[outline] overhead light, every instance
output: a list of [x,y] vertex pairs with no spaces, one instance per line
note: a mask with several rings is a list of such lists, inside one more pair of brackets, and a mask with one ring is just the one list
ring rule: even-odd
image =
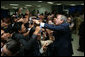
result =
[[37,2],[41,2],[43,1],[39,1]]
[[81,5],[84,5],[84,3],[81,3]]
[[41,7],[41,5],[36,6],[39,7]]
[[17,9],[19,7],[12,7],[13,9]]
[[49,4],[53,4],[53,2],[46,2]]
[[76,6],[76,4],[70,4],[70,6]]
[[33,6],[31,5],[24,5],[27,6]]
[[20,4],[9,4],[12,6],[18,6]]
[[56,4],[59,5],[61,5],[61,3]]

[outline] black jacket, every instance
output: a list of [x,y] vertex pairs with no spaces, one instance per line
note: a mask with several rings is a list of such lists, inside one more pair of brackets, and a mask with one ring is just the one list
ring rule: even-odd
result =
[[35,47],[39,47],[34,45],[37,43],[37,35],[31,35],[33,36],[29,39],[31,40],[27,40],[22,34],[16,33],[15,33],[12,38],[16,38],[17,41],[18,39],[21,44],[22,45],[20,50],[18,56],[34,56],[35,48]]
[[68,23],[64,23],[62,24],[57,26],[55,25],[45,24],[44,28],[50,29],[54,31],[53,36],[54,34],[55,40],[53,44],[53,47],[52,47],[51,47],[50,51],[52,48],[54,48],[54,53],[52,51],[51,55],[52,53],[55,54],[55,56],[71,56],[73,52],[72,48],[71,39],[71,32],[69,26],[69,24]]

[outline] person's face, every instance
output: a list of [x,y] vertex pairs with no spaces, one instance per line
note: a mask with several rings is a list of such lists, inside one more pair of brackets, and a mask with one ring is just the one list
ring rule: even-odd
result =
[[56,23],[56,19],[58,18],[56,18],[55,17],[53,21],[55,25]]
[[10,37],[12,36],[8,33],[3,33],[1,37],[2,39],[6,40]]
[[4,30],[1,30],[1,37],[4,33]]
[[44,16],[42,15],[39,16],[40,19],[44,19]]
[[64,22],[63,21],[62,19],[61,21],[61,15],[57,15],[57,18],[53,18],[55,19],[53,20],[55,25],[59,25]]
[[67,20],[68,23],[71,22],[71,18],[69,16]]
[[54,14],[52,14],[51,17],[54,17]]
[[21,27],[21,31],[22,33],[26,32],[26,28],[23,23]]
[[25,14],[25,18],[28,18],[30,16],[26,15]]
[[2,49],[3,56],[12,56],[11,52],[6,48],[6,45],[4,45]]
[[3,19],[5,23],[6,21],[6,23],[10,21],[10,18],[4,18],[5,19]]
[[21,9],[20,7],[18,12],[21,13],[22,7]]
[[18,18],[14,18],[14,22],[17,22],[18,20]]
[[6,22],[6,18],[3,18],[3,21]]
[[48,24],[52,24],[52,21],[50,20],[49,19]]
[[5,33],[2,29],[1,32],[1,39],[6,40],[10,37],[11,37],[11,34],[9,33]]
[[46,18],[50,19],[51,18],[50,15]]

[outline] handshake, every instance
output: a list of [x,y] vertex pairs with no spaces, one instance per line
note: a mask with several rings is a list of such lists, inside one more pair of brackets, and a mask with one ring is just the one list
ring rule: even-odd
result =
[[45,23],[43,23],[38,20],[33,19],[32,21],[33,21],[36,26],[44,27]]

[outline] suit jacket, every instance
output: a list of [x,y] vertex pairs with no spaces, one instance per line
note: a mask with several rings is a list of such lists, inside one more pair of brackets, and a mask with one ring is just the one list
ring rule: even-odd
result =
[[16,33],[15,33],[12,38],[18,40],[19,40],[19,41],[22,45],[20,50],[18,56],[34,56],[35,48],[39,46],[34,45],[37,44],[36,42],[37,40],[37,35],[31,35],[33,36],[29,39],[31,40],[27,40],[22,34]]
[[84,25],[85,25],[83,21],[80,25],[79,29],[79,33],[78,34],[84,38],[84,28],[85,30]]
[[[71,31],[70,32],[69,23],[64,23],[57,26],[55,25],[46,24],[44,25],[44,28],[50,29],[54,31],[53,35],[54,35],[55,38],[55,40],[53,44],[54,47],[56,47],[57,51],[60,52],[60,55],[66,55],[66,53],[64,54],[64,51],[66,51],[66,50],[70,52],[67,52],[67,55],[68,55],[68,53],[70,54],[73,54],[73,50],[72,50],[72,44],[71,44]],[[63,49],[61,50],[61,49]],[[62,50],[64,50],[62,51]]]

